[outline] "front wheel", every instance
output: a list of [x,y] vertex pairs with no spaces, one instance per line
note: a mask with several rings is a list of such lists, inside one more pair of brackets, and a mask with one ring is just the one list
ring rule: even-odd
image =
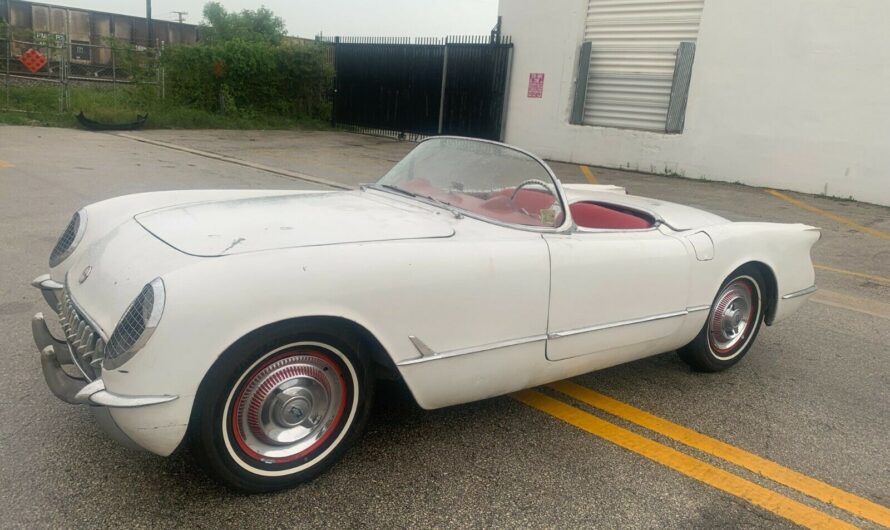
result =
[[357,341],[328,333],[287,331],[250,339],[226,352],[211,370],[197,398],[191,428],[191,445],[197,459],[216,478],[229,487],[248,492],[266,492],[292,487],[315,477],[335,462],[363,427],[368,414],[373,382],[365,361],[359,354]]
[[708,318],[698,336],[689,344],[679,349],[678,353],[681,359],[695,370],[705,372],[716,372],[726,369],[738,362],[748,351],[756,338],[764,316],[763,288],[764,282],[758,271],[751,267],[743,267],[737,270],[724,281],[710,309]]

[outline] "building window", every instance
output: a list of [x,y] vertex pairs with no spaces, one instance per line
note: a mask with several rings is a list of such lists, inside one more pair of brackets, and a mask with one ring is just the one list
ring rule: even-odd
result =
[[578,124],[666,132],[681,132],[695,46],[705,0],[588,0],[588,9],[571,122]]

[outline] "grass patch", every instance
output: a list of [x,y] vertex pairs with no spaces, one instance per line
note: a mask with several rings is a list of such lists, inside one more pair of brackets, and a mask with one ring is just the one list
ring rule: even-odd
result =
[[116,123],[127,123],[135,120],[137,114],[149,114],[145,128],[166,129],[328,129],[329,124],[321,120],[260,113],[248,110],[243,110],[222,114],[175,104],[158,98],[156,88],[151,86],[118,85],[117,87],[107,86],[75,86],[68,89],[69,111],[59,113],[60,88],[55,86],[27,86],[9,87],[9,108],[18,110],[1,110],[5,103],[5,91],[0,88],[0,124],[64,127],[78,127],[75,115],[82,110],[88,118],[101,122]]

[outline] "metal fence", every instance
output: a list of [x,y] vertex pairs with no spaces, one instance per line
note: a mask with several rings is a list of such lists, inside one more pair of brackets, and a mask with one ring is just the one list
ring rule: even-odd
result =
[[451,134],[501,140],[512,46],[509,37],[493,34],[489,36],[448,37],[444,39],[368,38],[354,37],[329,39],[334,45],[335,83],[332,120],[335,125],[372,134],[412,138],[443,134]]
[[[70,87],[80,85],[102,85],[113,90],[119,85],[145,84],[155,86],[159,99],[164,97],[163,70],[160,66],[161,50],[110,41],[108,45],[97,45],[81,42],[66,41],[62,38],[40,38],[41,34],[29,35],[28,39],[17,38],[7,27],[0,36],[0,80],[3,92],[0,96],[0,108],[11,110],[54,112],[65,112],[70,110]],[[30,97],[23,97],[23,91],[39,87],[56,89],[58,93],[51,106],[48,97],[35,97],[32,89]],[[45,63],[35,71],[30,70],[22,59],[35,52],[45,59]]]

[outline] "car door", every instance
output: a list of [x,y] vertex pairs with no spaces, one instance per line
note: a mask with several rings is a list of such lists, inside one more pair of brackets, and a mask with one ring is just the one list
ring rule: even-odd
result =
[[547,359],[558,360],[628,348],[639,353],[647,344],[676,332],[682,324],[686,314],[691,262],[687,249],[680,241],[663,233],[657,228],[637,230],[580,230],[566,234],[549,234],[544,236],[550,250],[551,268],[551,290],[548,323]]

